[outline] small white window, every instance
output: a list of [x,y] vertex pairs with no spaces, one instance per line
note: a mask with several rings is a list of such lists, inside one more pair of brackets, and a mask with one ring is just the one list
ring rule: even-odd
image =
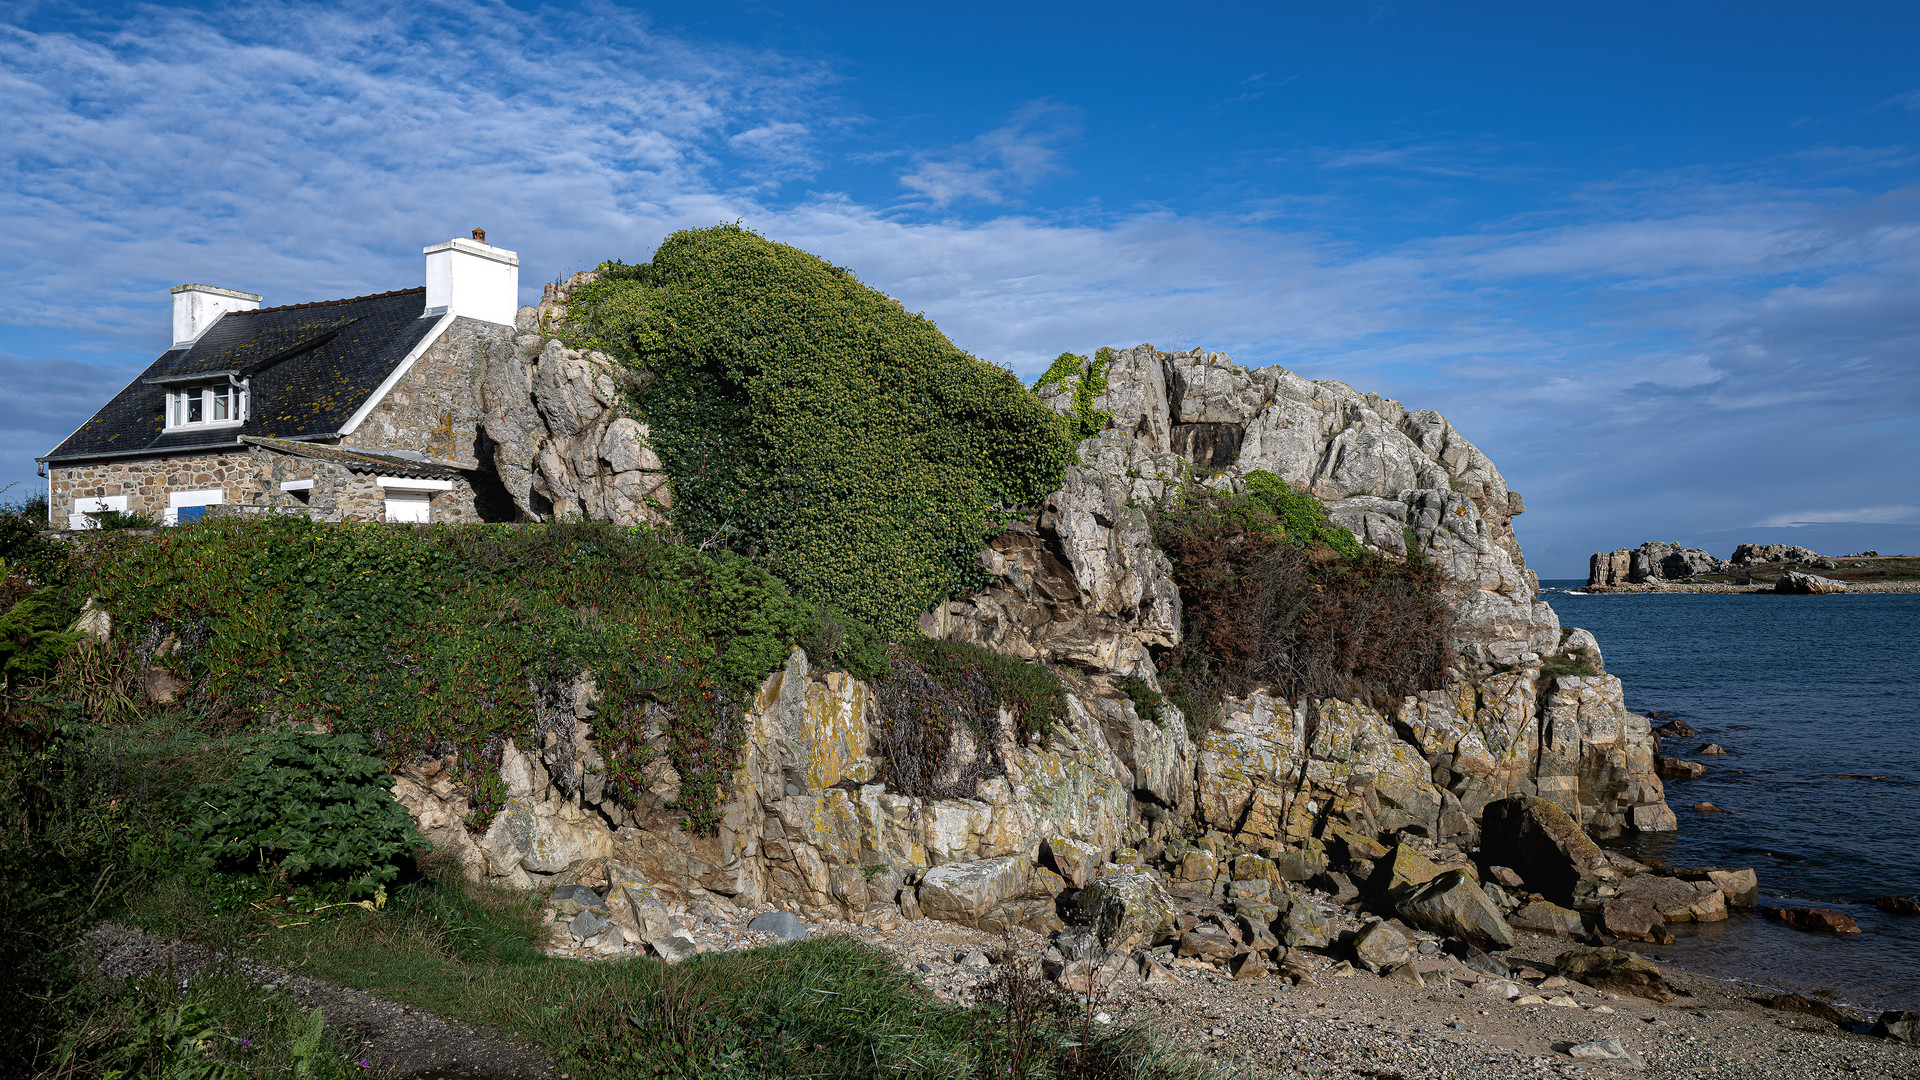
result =
[[383,491],[385,500],[385,520],[389,523],[431,523],[431,499],[434,493],[451,490],[452,482],[448,480],[421,478],[387,477],[376,477],[376,484]]
[[188,387],[169,391],[167,395],[166,428],[170,430],[198,427],[232,426],[244,423],[247,410],[247,392],[228,383]]
[[224,504],[224,490],[206,490],[168,493],[169,506],[163,518],[163,524],[170,526],[189,523],[203,517],[207,506]]
[[79,498],[75,500],[74,512],[69,515],[69,528],[78,530],[93,529],[99,527],[99,516],[111,512],[126,513],[129,507],[128,496],[116,496]]
[[385,518],[388,523],[430,523],[431,495],[425,492],[389,491],[385,499]]

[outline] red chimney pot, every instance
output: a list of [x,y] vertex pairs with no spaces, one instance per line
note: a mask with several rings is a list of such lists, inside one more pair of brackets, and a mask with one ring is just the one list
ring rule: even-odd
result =
[[472,239],[483,244],[486,242],[485,235],[485,230],[482,228],[476,228],[472,230]]

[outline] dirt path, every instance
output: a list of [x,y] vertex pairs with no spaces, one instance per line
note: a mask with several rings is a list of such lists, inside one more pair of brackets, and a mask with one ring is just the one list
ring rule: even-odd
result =
[[[393,1080],[550,1080],[560,1075],[542,1048],[507,1040],[487,1029],[462,1024],[410,1006],[391,1002],[366,992],[249,964],[245,968],[265,986],[283,987],[303,1008],[322,1008],[326,1027],[341,1033],[359,1058],[368,1061],[376,1075]],[[164,940],[117,924],[101,924],[90,935],[100,972],[116,978],[167,972],[188,979],[220,957],[201,946]]]

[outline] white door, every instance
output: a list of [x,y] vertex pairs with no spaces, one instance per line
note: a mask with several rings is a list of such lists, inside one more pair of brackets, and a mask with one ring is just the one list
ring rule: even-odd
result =
[[388,523],[430,523],[430,495],[422,492],[389,491],[385,500],[385,518]]

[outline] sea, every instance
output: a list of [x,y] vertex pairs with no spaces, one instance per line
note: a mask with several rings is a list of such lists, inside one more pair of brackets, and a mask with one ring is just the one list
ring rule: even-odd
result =
[[[1879,895],[1920,896],[1920,594],[1855,594],[1808,597],[1741,594],[1583,594],[1580,581],[1542,581],[1542,592],[1565,626],[1589,629],[1600,643],[1607,671],[1623,681],[1628,708],[1686,722],[1699,737],[1665,740],[1661,752],[1708,764],[1703,779],[1665,781],[1669,804],[1680,819],[1677,834],[1631,837],[1608,846],[1671,866],[1752,866],[1758,871],[1763,906],[1827,906],[1852,916],[1864,933],[1844,937],[1798,931],[1754,914],[1737,914],[1722,924],[1673,924],[1674,944],[1642,948],[1678,968],[1760,987],[1818,995],[1863,1009],[1920,1008],[1920,917],[1894,916],[1872,906]],[[1694,750],[1709,741],[1725,748],[1725,757],[1699,756]],[[1727,814],[1695,812],[1695,803],[1712,803]]]

